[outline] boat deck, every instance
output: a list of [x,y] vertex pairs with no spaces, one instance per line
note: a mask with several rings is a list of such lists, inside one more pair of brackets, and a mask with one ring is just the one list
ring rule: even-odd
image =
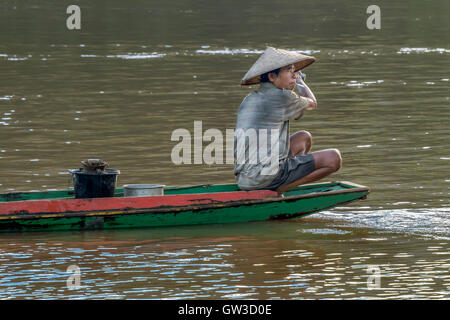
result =
[[[66,199],[75,199],[75,194],[72,188],[67,190],[36,191],[20,192],[15,192],[0,194],[0,202],[35,200]],[[243,191],[235,184],[212,185],[210,184],[202,184],[196,185],[170,187],[164,187],[164,196],[170,195],[193,194],[232,192]],[[283,195],[286,197],[308,194],[312,192],[316,193],[358,188],[365,188],[367,187],[344,181],[338,181],[336,182],[329,182],[317,184],[310,184],[297,187],[287,191]],[[124,190],[121,188],[116,188],[114,197],[117,198],[124,197]]]

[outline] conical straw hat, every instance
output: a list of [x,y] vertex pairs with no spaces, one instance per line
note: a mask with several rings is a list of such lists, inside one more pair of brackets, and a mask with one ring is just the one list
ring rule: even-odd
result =
[[314,57],[305,55],[291,51],[284,50],[271,47],[267,47],[265,51],[258,59],[244,76],[241,81],[241,85],[250,85],[260,83],[260,76],[265,73],[294,63],[295,71],[300,70],[310,65],[315,61]]

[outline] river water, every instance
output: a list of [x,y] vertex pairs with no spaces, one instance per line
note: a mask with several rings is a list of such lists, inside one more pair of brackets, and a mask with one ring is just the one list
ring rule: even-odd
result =
[[[371,187],[368,199],[299,220],[154,229],[16,234],[0,235],[0,299],[44,298],[49,299],[125,299],[198,298],[211,299],[244,298],[257,299],[450,298],[450,177],[449,106],[450,26],[448,1],[377,1],[381,9],[381,30],[369,30],[366,26],[368,1],[325,1],[309,3],[284,0],[276,5],[269,1],[134,1],[80,1],[82,30],[67,30],[66,4],[49,1],[4,1],[0,7],[0,192],[65,189],[70,186],[68,168],[78,168],[81,160],[99,157],[121,172],[117,183],[159,183],[170,185],[234,183],[232,163],[174,165],[170,154],[177,142],[170,139],[176,129],[184,128],[193,133],[194,121],[201,121],[202,131],[217,129],[224,133],[234,127],[237,109],[244,96],[258,87],[239,87],[239,81],[267,45],[294,50],[315,56],[318,61],[305,70],[308,84],[318,99],[318,110],[307,112],[301,120],[291,123],[291,131],[308,130],[313,136],[313,151],[334,147],[343,153],[343,168],[327,180],[348,180]],[[80,269],[80,287],[67,286],[70,265]]]

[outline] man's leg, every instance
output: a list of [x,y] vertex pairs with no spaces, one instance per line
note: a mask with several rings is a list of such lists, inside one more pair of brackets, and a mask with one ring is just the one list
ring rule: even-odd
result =
[[315,170],[309,174],[287,185],[282,186],[276,190],[279,193],[285,192],[285,191],[300,185],[316,181],[325,177],[337,171],[341,168],[342,164],[342,159],[339,150],[335,149],[327,149],[311,153],[315,161]]
[[307,131],[303,130],[295,133],[290,136],[290,149],[293,156],[301,155],[309,153],[310,150],[312,146],[312,137],[310,133]]

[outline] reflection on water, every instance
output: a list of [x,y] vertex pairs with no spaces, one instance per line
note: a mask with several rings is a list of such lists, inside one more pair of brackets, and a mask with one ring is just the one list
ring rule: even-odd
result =
[[[0,6],[0,191],[63,189],[71,186],[67,169],[79,167],[81,159],[102,158],[121,172],[117,183],[159,183],[170,185],[209,183],[233,183],[232,165],[173,165],[170,155],[176,142],[170,140],[173,130],[184,127],[192,132],[194,121],[202,121],[203,130],[234,128],[237,108],[245,95],[258,87],[240,88],[240,79],[268,44],[316,56],[317,62],[306,69],[307,79],[319,102],[319,108],[290,125],[292,131],[306,129],[313,134],[313,151],[333,147],[342,150],[344,168],[329,179],[354,181],[372,188],[368,200],[306,219],[276,223],[134,231],[39,234],[0,236],[0,298],[40,297],[45,298],[321,298],[435,298],[448,297],[449,183],[449,75],[450,51],[448,1],[409,1],[408,10],[401,4],[382,0],[378,5],[393,18],[383,18],[381,31],[368,31],[365,26],[366,4],[347,1],[312,3],[285,0],[275,6],[271,1],[228,1],[226,9],[200,1],[79,1],[83,14],[82,31],[68,32],[65,26],[65,4],[44,0],[32,6],[5,0]],[[65,287],[68,265],[80,265],[83,288],[73,291]],[[382,277],[380,290],[367,290],[368,265],[378,265]],[[286,33],[285,20],[295,32]]]
[[[0,285],[0,298],[65,298],[84,299],[103,298],[112,299],[121,298],[222,299],[226,298],[241,299],[296,299],[325,298],[329,299],[372,298],[448,298],[450,294],[450,265],[448,241],[417,236],[417,241],[411,242],[411,236],[367,227],[355,228],[351,222],[330,221],[319,216],[298,221],[270,222],[211,226],[76,233],[42,233],[23,236],[17,235],[0,244],[0,271],[2,278]],[[77,265],[81,271],[80,289],[68,289],[67,280],[72,273],[66,271],[70,265]],[[372,288],[369,268],[378,268],[380,276],[379,287]]]

